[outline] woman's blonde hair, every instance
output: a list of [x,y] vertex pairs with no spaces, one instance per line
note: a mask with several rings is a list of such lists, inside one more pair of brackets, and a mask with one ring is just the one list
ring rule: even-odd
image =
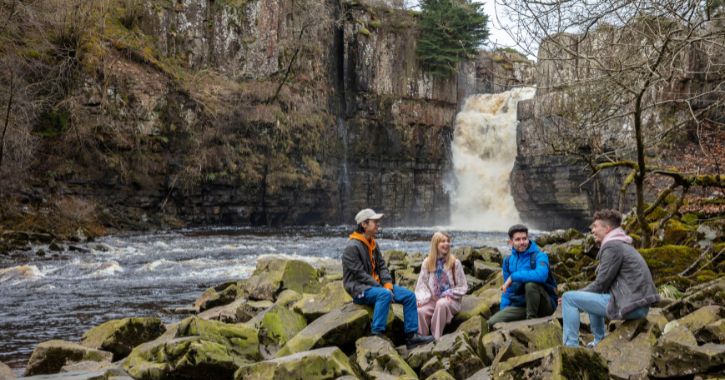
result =
[[[431,245],[429,253],[426,259],[426,267],[429,272],[434,272],[436,269],[436,262],[439,254],[437,246],[442,240],[447,239],[451,242],[452,240],[448,233],[441,231],[437,231],[433,236],[431,241]],[[455,262],[456,258],[449,252],[448,258],[445,264],[445,269],[451,269]]]

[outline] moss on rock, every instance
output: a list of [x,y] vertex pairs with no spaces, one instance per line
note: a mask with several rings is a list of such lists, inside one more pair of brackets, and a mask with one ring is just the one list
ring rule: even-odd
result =
[[291,307],[297,312],[300,313],[310,322],[327,313],[352,301],[352,297],[345,291],[342,281],[334,281],[323,286],[319,294],[304,294],[302,298]]
[[26,376],[58,373],[62,367],[69,363],[85,361],[105,362],[110,363],[113,357],[113,353],[90,348],[76,343],[60,340],[50,340],[39,344],[34,350],[28,362],[25,372]]
[[133,348],[142,343],[153,340],[162,335],[166,330],[160,319],[155,317],[138,317],[136,318],[127,318],[108,321],[87,331],[83,336],[81,344],[87,347],[112,352],[114,361],[119,360],[125,357],[131,352]]
[[353,376],[360,379],[363,375],[358,373],[345,354],[338,347],[326,347],[310,351],[307,351],[271,360],[260,362],[240,368],[234,375],[235,380],[286,380],[335,379],[345,376]]

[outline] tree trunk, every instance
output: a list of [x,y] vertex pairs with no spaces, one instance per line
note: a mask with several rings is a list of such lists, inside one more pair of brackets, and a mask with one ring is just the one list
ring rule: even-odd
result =
[[644,145],[642,133],[642,98],[645,92],[641,91],[636,99],[634,114],[634,124],[637,155],[637,162],[638,166],[634,181],[636,194],[636,214],[641,233],[641,246],[644,248],[650,247],[651,231],[646,221],[644,195],[644,182],[646,173]]
[[14,93],[14,71],[11,70],[11,73],[9,87],[9,96],[6,111],[3,130],[0,139],[0,168],[2,168],[4,153],[5,141],[6,135],[9,125],[9,119],[13,103]]

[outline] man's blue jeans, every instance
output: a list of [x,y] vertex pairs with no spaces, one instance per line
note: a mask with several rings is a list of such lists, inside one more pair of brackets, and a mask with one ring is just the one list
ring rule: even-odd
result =
[[[605,328],[604,324],[606,315],[607,307],[612,295],[580,291],[568,291],[563,294],[562,299],[563,333],[563,342],[565,346],[578,347],[579,343],[580,310],[589,314],[590,328],[594,336],[593,346],[597,344],[604,338],[605,332]],[[634,310],[624,316],[624,319],[639,319],[647,316],[649,309],[647,306]]]
[[404,329],[406,333],[418,332],[418,318],[416,300],[415,294],[408,289],[394,285],[392,293],[384,287],[373,287],[368,289],[363,292],[363,296],[354,298],[355,303],[374,307],[371,329],[373,333],[381,333],[385,331],[391,301],[402,304],[404,308]]

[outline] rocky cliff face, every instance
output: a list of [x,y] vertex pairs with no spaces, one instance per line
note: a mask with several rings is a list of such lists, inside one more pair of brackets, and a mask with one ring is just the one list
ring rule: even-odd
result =
[[[535,98],[519,104],[517,139],[518,153],[512,175],[512,190],[517,207],[523,219],[541,229],[552,229],[573,226],[584,228],[588,225],[595,210],[603,208],[619,208],[626,211],[634,204],[633,186],[622,197],[620,189],[630,171],[623,169],[607,169],[593,176],[593,166],[606,160],[636,160],[632,109],[634,102],[620,105],[613,110],[604,110],[591,99],[609,99],[611,104],[618,104],[612,98],[625,95],[617,93],[616,86],[596,78],[599,72],[594,63],[578,58],[574,52],[583,56],[614,57],[625,54],[643,54],[620,51],[624,47],[612,43],[622,33],[616,28],[601,28],[585,37],[562,34],[541,44],[536,70],[537,92]],[[703,144],[699,137],[693,138],[699,128],[690,116],[708,111],[708,107],[722,103],[722,92],[712,90],[722,82],[723,71],[712,70],[704,76],[703,62],[721,61],[721,56],[708,56],[704,49],[697,51],[693,44],[680,60],[672,60],[671,75],[659,85],[649,88],[644,97],[643,130],[648,166],[683,168],[678,160],[683,157],[687,144]],[[645,198],[653,199],[659,184],[650,178],[646,188],[654,191]],[[715,111],[710,118],[716,125],[722,118],[722,111]],[[597,117],[596,112],[609,112],[610,117]],[[703,169],[686,168],[682,171],[708,171]],[[689,102],[688,96],[698,100]],[[590,116],[596,123],[587,121]]]
[[415,56],[417,15],[383,2],[345,2],[321,0],[182,0],[178,1],[119,1],[103,11],[102,28],[91,30],[82,50],[84,70],[61,106],[49,110],[51,122],[34,127],[37,144],[31,169],[23,174],[29,186],[4,198],[8,204],[26,204],[4,210],[4,220],[21,221],[39,213],[50,215],[44,228],[57,230],[62,221],[72,220],[71,230],[91,225],[133,229],[200,224],[264,225],[350,223],[356,210],[369,206],[386,213],[388,224],[446,224],[450,205],[442,183],[451,163],[449,149],[455,115],[464,97],[475,92],[501,90],[529,77],[532,68],[506,54],[482,53],[480,58],[463,66],[458,77],[433,78],[421,69]]

